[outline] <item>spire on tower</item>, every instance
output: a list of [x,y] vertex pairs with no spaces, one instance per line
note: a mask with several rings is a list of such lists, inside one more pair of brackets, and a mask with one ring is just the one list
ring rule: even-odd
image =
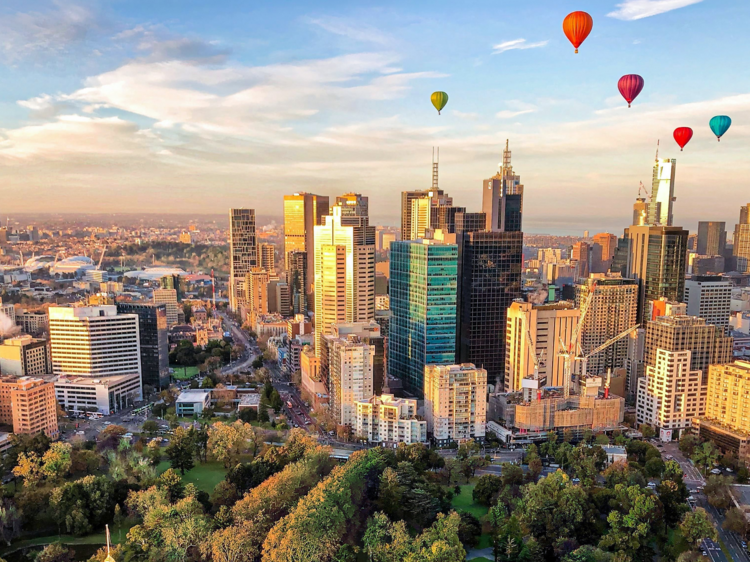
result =
[[432,176],[432,189],[438,189],[438,177],[439,155],[439,147],[433,147]]
[[503,172],[509,173],[512,171],[511,160],[511,152],[509,149],[509,141],[510,140],[506,139],[506,144],[505,148],[503,152]]

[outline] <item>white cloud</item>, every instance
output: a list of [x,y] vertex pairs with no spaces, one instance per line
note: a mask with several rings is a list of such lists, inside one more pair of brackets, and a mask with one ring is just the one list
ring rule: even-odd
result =
[[503,119],[510,119],[522,115],[534,112],[536,110],[529,109],[527,110],[522,110],[516,111],[504,110],[496,113],[496,117]]
[[523,50],[543,47],[548,44],[548,40],[530,43],[526,43],[526,39],[521,38],[521,39],[510,40],[493,46],[493,54],[499,54],[511,50]]
[[511,119],[521,115],[532,113],[538,111],[539,108],[533,104],[519,100],[509,100],[505,103],[510,109],[501,111],[496,113],[496,117],[502,119]]
[[344,18],[330,17],[311,18],[307,19],[308,23],[318,27],[330,33],[358,41],[372,43],[380,45],[391,45],[394,41],[392,37],[371,26],[353,22]]
[[457,117],[461,119],[470,120],[474,120],[478,119],[479,115],[478,113],[470,112],[463,112],[456,110],[452,110],[452,114]]
[[631,21],[653,16],[698,3],[703,0],[627,0],[617,5],[618,9],[607,14],[610,17],[627,21]]

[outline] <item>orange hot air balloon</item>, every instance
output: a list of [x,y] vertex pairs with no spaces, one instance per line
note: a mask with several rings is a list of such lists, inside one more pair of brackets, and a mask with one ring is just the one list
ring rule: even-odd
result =
[[575,48],[575,53],[578,53],[578,48],[589,35],[593,27],[593,19],[589,14],[583,11],[575,11],[566,16],[563,22],[563,30],[566,36]]

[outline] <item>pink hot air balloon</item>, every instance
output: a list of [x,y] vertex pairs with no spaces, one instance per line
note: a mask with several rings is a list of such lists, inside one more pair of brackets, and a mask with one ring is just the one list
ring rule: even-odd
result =
[[621,94],[628,103],[628,107],[630,107],[632,103],[640,93],[644,86],[644,80],[640,75],[634,74],[629,74],[621,77],[618,83],[618,88]]

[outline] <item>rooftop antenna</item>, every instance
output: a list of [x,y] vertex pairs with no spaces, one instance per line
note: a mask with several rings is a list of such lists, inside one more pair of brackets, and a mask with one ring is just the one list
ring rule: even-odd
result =
[[659,149],[660,141],[661,140],[657,139],[657,146],[655,160],[657,163],[659,159]]
[[436,190],[438,189],[438,177],[439,155],[439,147],[433,147],[432,166],[432,188]]
[[511,152],[509,149],[509,141],[510,140],[506,139],[506,144],[505,148],[503,152],[503,160],[502,167],[504,172],[512,170],[511,161]]

